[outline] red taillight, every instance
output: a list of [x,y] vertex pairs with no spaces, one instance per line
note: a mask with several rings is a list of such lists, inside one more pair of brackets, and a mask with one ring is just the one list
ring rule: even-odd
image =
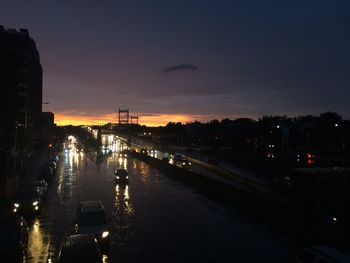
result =
[[310,159],[306,161],[308,162],[307,163],[310,165],[315,163],[315,161]]
[[316,155],[308,153],[307,156],[308,159],[312,159],[316,157],[314,156]]

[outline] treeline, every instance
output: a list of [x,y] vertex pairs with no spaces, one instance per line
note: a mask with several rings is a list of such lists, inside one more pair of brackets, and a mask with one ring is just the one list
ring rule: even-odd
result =
[[134,127],[134,132],[138,132],[140,136],[148,137],[161,144],[186,146],[189,150],[194,149],[200,149],[203,151],[229,153],[236,156],[254,156],[285,159],[291,158],[291,156],[301,154],[312,153],[316,159],[331,162],[348,162],[350,154],[349,147],[350,121],[344,120],[338,113],[332,112],[325,112],[318,116],[310,115],[294,117],[280,116],[264,116],[256,120],[246,118],[215,120],[206,123],[202,123],[197,121],[185,124],[177,122],[170,122],[164,127],[149,128],[144,126]]

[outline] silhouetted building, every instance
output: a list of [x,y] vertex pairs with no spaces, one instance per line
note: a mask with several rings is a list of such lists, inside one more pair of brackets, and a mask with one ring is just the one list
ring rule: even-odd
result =
[[41,119],[41,131],[40,142],[46,144],[50,144],[53,135],[54,125],[54,113],[50,112],[42,112]]
[[26,29],[14,30],[16,29],[6,29],[0,25],[0,88],[1,92],[0,101],[0,150],[5,151],[19,151],[26,148],[26,152],[30,152],[31,148],[35,145],[39,137],[41,113],[42,111],[42,68],[40,62],[39,53],[33,40]]

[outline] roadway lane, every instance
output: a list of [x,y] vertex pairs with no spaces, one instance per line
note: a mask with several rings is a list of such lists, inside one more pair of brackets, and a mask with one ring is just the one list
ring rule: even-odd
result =
[[[65,235],[73,233],[73,222],[76,209],[81,200],[101,200],[105,207],[107,216],[111,218],[111,225],[113,238],[109,254],[104,257],[106,262],[213,262],[261,262],[286,262],[288,258],[287,241],[282,237],[276,235],[263,225],[233,209],[211,201],[189,188],[168,178],[158,170],[146,164],[134,159],[125,158],[121,159],[115,154],[109,157],[102,158],[93,153],[85,154],[72,152],[62,157],[55,180],[51,183],[47,200],[43,214],[29,221],[30,229],[29,247],[26,262],[52,262],[60,242]],[[114,170],[119,167],[125,167],[129,172],[129,186],[121,187],[114,184],[113,176]]]

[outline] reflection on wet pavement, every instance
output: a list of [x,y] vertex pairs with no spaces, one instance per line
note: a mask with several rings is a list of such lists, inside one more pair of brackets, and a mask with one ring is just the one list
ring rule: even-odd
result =
[[[104,255],[104,262],[164,262],[195,261],[199,259],[215,262],[231,262],[235,260],[239,262],[253,262],[262,258],[270,262],[280,262],[286,260],[288,254],[286,241],[282,238],[275,236],[261,227],[257,223],[242,215],[237,211],[215,203],[203,197],[194,191],[168,178],[160,171],[144,163],[117,153],[106,154],[88,153],[81,153],[70,151],[62,155],[58,171],[54,180],[52,180],[43,213],[28,222],[29,228],[29,247],[25,262],[54,262],[61,240],[67,235],[73,234],[73,223],[76,209],[81,200],[100,200],[103,204],[110,222],[112,240],[109,252]],[[114,171],[119,168],[127,169],[129,176],[129,183],[125,185],[116,184],[114,180]]]
[[28,222],[29,224],[29,233],[28,248],[28,252],[26,257],[25,262],[46,262],[47,254],[49,250],[49,246],[51,241],[51,237],[49,232],[49,228],[48,224],[45,225],[41,225],[46,221],[38,218],[34,218],[32,222]]
[[118,185],[118,183],[115,187],[115,204],[113,214],[113,229],[115,234],[112,236],[114,237],[113,242],[113,253],[118,255],[120,261],[122,262],[126,261],[128,254],[128,244],[127,242],[130,237],[132,233],[132,225],[133,220],[134,212],[132,205],[130,202],[129,191],[129,185]]

